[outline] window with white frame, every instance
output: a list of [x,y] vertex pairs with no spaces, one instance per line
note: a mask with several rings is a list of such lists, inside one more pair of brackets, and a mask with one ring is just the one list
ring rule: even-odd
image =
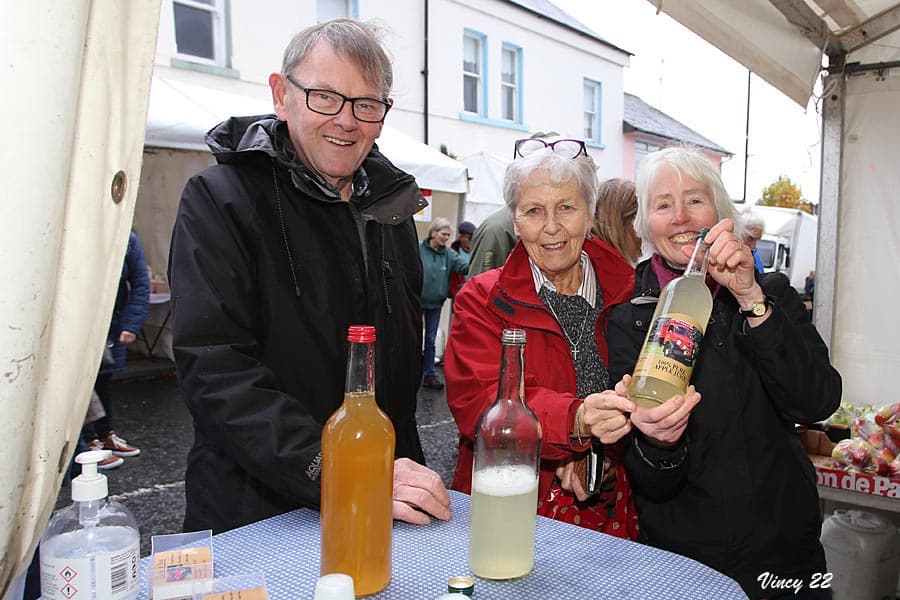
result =
[[662,149],[662,146],[645,141],[635,141],[635,162],[634,166],[636,174],[638,172],[645,157],[651,153]]
[[601,83],[584,78],[583,93],[583,133],[585,141],[601,144],[600,132]]
[[501,117],[505,120],[521,123],[520,101],[521,97],[521,49],[508,44],[504,44],[501,53]]
[[193,62],[221,66],[226,65],[225,48],[225,31],[224,0],[173,0],[175,33],[177,53],[180,58]]
[[466,30],[464,34],[463,45],[463,105],[464,111],[485,116],[485,109],[482,95],[485,59],[484,55],[485,41],[484,36]]
[[354,18],[353,4],[352,0],[317,0],[317,20],[321,23],[336,18]]

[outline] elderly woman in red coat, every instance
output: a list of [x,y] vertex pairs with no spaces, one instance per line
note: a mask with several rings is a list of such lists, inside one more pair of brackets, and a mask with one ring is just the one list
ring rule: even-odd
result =
[[[444,360],[448,402],[460,432],[460,447],[452,488],[471,493],[474,431],[479,416],[496,398],[503,328],[519,328],[527,331],[525,354],[525,400],[540,421],[543,435],[537,513],[630,539],[637,538],[637,518],[625,472],[618,460],[617,442],[631,430],[633,404],[611,391],[604,326],[607,308],[629,299],[633,283],[633,270],[612,247],[590,235],[597,195],[596,167],[579,140],[559,140],[552,143],[532,139],[516,142],[516,159],[507,167],[503,194],[520,240],[503,266],[470,279],[456,297],[452,325]],[[591,447],[592,440],[604,444],[606,457],[602,489],[588,496],[575,473],[575,466]],[[642,411],[651,418],[663,419],[662,411]]]

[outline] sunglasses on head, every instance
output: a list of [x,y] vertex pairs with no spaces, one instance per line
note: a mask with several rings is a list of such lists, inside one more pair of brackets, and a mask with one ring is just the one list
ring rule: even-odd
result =
[[570,139],[561,139],[551,142],[547,142],[539,138],[520,139],[515,141],[514,157],[524,157],[546,148],[550,148],[553,152],[573,159],[583,154],[587,154],[584,142],[580,140]]

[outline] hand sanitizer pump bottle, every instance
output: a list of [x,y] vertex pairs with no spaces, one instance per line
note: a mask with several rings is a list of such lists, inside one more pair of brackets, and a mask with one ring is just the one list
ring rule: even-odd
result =
[[82,466],[82,474],[73,480],[71,486],[73,504],[54,513],[40,542],[41,590],[43,600],[133,600],[139,593],[139,531],[135,519],[123,505],[107,499],[108,492],[107,477],[98,472],[97,464],[111,454],[108,450],[83,452],[74,459]]

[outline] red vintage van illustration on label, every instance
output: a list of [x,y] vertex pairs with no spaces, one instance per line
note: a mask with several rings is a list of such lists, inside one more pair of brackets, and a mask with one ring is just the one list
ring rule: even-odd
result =
[[634,376],[648,376],[663,380],[684,391],[688,385],[703,336],[703,331],[688,315],[677,313],[669,313],[656,319],[649,330],[647,340],[639,357],[634,372]]
[[650,335],[650,341],[660,346],[663,355],[678,361],[688,367],[693,367],[695,355],[699,347],[703,334],[691,323],[677,318],[663,317],[656,321]]

